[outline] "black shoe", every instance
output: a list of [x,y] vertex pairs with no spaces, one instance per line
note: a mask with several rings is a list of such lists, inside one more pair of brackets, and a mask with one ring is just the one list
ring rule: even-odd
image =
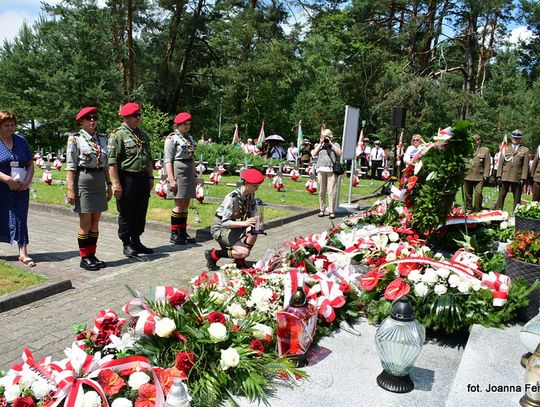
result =
[[126,244],[128,245],[124,245],[123,252],[123,253],[126,257],[131,258],[138,257],[138,253],[136,249],[130,244]]
[[174,239],[171,235],[170,243],[172,243],[178,245],[185,245],[187,244],[186,239],[184,239],[180,237],[176,236]]
[[153,254],[154,252],[154,250],[145,246],[139,241],[140,242],[136,242],[132,243],[132,246],[137,253],[140,254]]
[[204,252],[204,256],[206,260],[206,264],[209,271],[215,271],[219,270],[219,266],[218,266],[216,261],[214,260],[213,259],[211,255],[211,250],[207,250]]
[[92,259],[94,263],[98,265],[99,268],[106,268],[107,266],[106,262],[100,260],[94,255],[96,254],[91,254],[93,255],[87,256]]
[[178,238],[179,239],[184,241],[186,243],[180,243],[183,244],[189,244],[196,243],[196,239],[191,237],[184,231],[183,233],[181,232],[179,233]]
[[86,270],[92,271],[99,270],[100,267],[96,264],[90,256],[86,256],[88,257],[83,257],[81,258],[80,267]]

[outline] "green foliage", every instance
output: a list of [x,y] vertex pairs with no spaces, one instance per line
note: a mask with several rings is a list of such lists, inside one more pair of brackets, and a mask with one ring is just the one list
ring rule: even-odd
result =
[[223,159],[226,164],[227,162],[226,168],[231,175],[236,175],[236,170],[241,168],[245,161],[249,164],[258,169],[264,171],[263,166],[269,163],[279,163],[279,160],[267,160],[259,156],[256,156],[252,154],[247,154],[240,148],[227,144],[203,144],[197,146],[195,159],[199,161],[202,156],[203,161],[208,162],[208,170],[212,169],[216,164],[222,162]]
[[536,201],[532,201],[524,205],[519,205],[517,206],[514,214],[523,217],[535,219],[539,219],[540,221],[540,202]]

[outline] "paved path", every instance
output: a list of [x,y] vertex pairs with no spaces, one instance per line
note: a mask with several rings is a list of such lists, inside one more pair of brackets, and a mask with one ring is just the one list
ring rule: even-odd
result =
[[[35,271],[53,278],[71,279],[74,289],[0,314],[0,370],[7,369],[15,362],[19,362],[23,347],[30,347],[37,359],[50,355],[54,358],[63,358],[63,349],[73,341],[72,327],[79,323],[90,323],[101,308],[110,308],[121,312],[121,308],[131,297],[125,286],[147,293],[155,286],[168,284],[186,288],[190,279],[201,272],[205,267],[203,251],[214,246],[212,241],[190,246],[176,246],[168,243],[169,233],[165,223],[162,231],[147,230],[142,238],[143,243],[155,249],[155,254],[136,260],[127,259],[121,255],[122,248],[116,232],[116,224],[102,222],[98,244],[98,257],[107,262],[108,268],[93,272],[80,269],[76,233],[78,220],[76,216],[32,210],[29,217],[30,241],[30,253],[38,264]],[[331,227],[331,222],[328,217],[322,218],[312,215],[301,220],[268,230],[268,235],[260,238],[250,258],[255,260],[261,258],[267,248],[276,248],[279,244],[297,236],[320,232]],[[17,247],[1,244],[0,249],[0,260],[17,263]]]

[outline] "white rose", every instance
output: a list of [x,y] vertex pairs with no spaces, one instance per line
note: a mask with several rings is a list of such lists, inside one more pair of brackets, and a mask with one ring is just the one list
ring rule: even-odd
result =
[[421,279],[424,283],[431,284],[435,284],[438,280],[438,275],[436,271],[432,268],[427,268],[424,272],[424,273]]
[[240,355],[239,354],[236,350],[235,348],[227,348],[229,349],[219,351],[221,352],[220,367],[224,371],[231,367],[234,367],[238,365],[240,359]]
[[508,220],[508,227],[514,227],[515,225],[515,218],[512,218]]
[[444,279],[447,279],[450,274],[450,270],[446,268],[442,267],[444,268],[439,268],[437,271],[438,276]]
[[396,259],[397,258],[395,252],[391,252],[386,255],[386,259],[384,260],[388,261],[392,261]]
[[16,398],[20,396],[21,390],[20,386],[15,384],[16,385],[10,385],[5,387],[4,396],[5,398],[8,403],[12,403]]
[[428,286],[425,284],[421,282],[421,283],[416,284],[414,288],[414,293],[419,297],[424,297],[428,292]]
[[399,239],[399,234],[395,232],[392,232],[388,234],[388,236],[391,242],[397,242]]
[[142,372],[134,372],[129,376],[128,383],[129,386],[134,389],[137,390],[139,389],[141,385],[148,383],[150,380],[150,378],[146,373]]
[[209,295],[210,299],[215,302],[220,304],[224,302],[226,298],[226,296],[225,295],[221,293],[216,291],[212,291]]
[[421,277],[421,273],[420,270],[416,269],[414,269],[410,271],[407,277],[411,282],[417,282],[419,281]]
[[31,371],[25,371],[19,383],[18,384],[24,387],[31,387],[32,383],[36,380],[36,378]]
[[227,307],[227,310],[230,315],[235,318],[241,318],[246,316],[246,312],[241,305],[237,303],[233,303]]
[[227,339],[227,331],[226,326],[218,322],[216,322],[209,325],[208,331],[210,335],[211,340],[216,343],[221,342]]
[[133,406],[132,402],[129,399],[121,397],[116,399],[112,402],[111,407],[131,407]]
[[451,274],[448,279],[448,283],[450,287],[454,288],[458,286],[461,280],[456,274]]
[[42,379],[38,379],[31,385],[31,389],[34,395],[38,400],[41,399],[51,390],[49,385],[46,381]]
[[500,229],[503,230],[508,228],[508,222],[506,221],[502,221],[500,224]]
[[465,280],[462,280],[458,285],[458,291],[460,291],[462,293],[467,293],[469,290],[470,286],[471,286],[469,282]]
[[155,327],[155,334],[159,336],[160,337],[165,338],[170,337],[173,332],[175,331],[176,327],[175,323],[172,319],[168,318],[165,317],[157,321]]
[[318,271],[322,271],[324,268],[324,264],[325,260],[321,259],[317,259],[316,261],[315,259],[314,265],[317,270]]
[[273,331],[273,329],[269,326],[263,324],[257,323],[253,325],[253,336],[257,339],[264,339],[268,336],[272,337]]
[[447,291],[447,287],[444,285],[440,284],[436,284],[434,287],[434,290],[435,294],[440,295],[438,296],[445,294]]
[[99,395],[96,391],[89,391],[84,393],[83,406],[84,407],[101,407],[102,403],[101,397]]
[[474,279],[471,285],[474,291],[479,291],[481,288],[482,282],[480,280]]

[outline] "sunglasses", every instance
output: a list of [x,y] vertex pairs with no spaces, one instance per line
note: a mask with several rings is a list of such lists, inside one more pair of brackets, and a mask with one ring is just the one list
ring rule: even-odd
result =
[[139,118],[141,117],[141,113],[139,112],[137,113],[131,114],[130,116],[135,118]]
[[90,121],[96,121],[98,120],[98,116],[96,115],[88,115],[90,116],[85,116],[85,118],[83,119]]

